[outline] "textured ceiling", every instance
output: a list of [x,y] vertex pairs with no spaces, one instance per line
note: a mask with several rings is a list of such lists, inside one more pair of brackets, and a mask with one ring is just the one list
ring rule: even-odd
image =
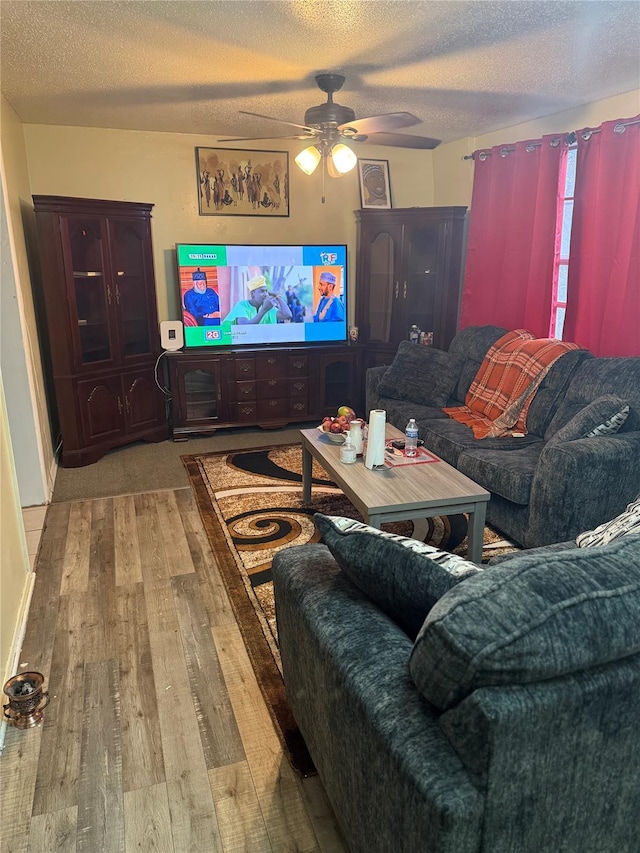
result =
[[301,124],[307,108],[325,101],[313,78],[320,70],[344,73],[347,80],[335,100],[354,109],[357,118],[398,110],[414,113],[422,122],[405,132],[449,141],[479,134],[640,88],[640,2],[492,0],[425,2],[417,0],[264,0],[134,1],[1,0],[0,5],[0,85],[5,96],[23,122],[236,136],[277,138],[295,132],[284,125],[238,114],[245,109]]

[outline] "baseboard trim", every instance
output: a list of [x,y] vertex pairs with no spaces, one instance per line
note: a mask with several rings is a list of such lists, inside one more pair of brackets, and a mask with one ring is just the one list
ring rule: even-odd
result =
[[[25,584],[19,609],[19,615],[14,632],[7,668],[3,676],[2,686],[11,677],[18,672],[19,664],[27,623],[31,600],[35,583],[35,571],[29,571]],[[7,725],[3,712],[0,724],[0,755],[3,751]],[[4,700],[5,696],[2,694]]]

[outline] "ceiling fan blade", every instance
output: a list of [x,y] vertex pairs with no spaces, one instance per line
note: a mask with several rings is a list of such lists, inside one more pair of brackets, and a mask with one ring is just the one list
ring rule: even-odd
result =
[[276,122],[286,124],[290,126],[299,128],[308,132],[309,133],[314,133],[313,128],[303,125],[269,116],[248,111],[240,110],[239,112],[242,114],[265,119]]
[[405,134],[385,133],[371,133],[366,138],[360,139],[357,137],[352,140],[355,142],[361,142],[371,144],[420,149],[433,149],[437,147],[441,141],[433,138],[414,136]]
[[299,135],[283,136],[250,137],[226,138],[216,139],[217,142],[245,141],[266,140],[291,140],[296,139],[305,141],[306,140],[311,140],[316,138],[315,134],[304,135],[303,133]]
[[339,126],[339,131],[350,133],[354,132],[354,135],[366,135],[379,132],[388,131],[392,131],[404,127],[412,126],[420,123],[420,119],[408,112],[395,112],[393,113],[383,114],[357,119]]

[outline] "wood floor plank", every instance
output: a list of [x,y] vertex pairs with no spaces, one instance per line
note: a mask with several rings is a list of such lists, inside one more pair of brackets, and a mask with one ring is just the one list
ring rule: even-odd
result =
[[142,584],[127,585],[116,588],[116,624],[114,628],[114,643],[120,666],[120,699],[123,763],[122,772],[124,792],[164,782],[165,778],[160,729],[148,629],[144,591]]
[[86,591],[88,587],[92,509],[92,501],[80,501],[72,503],[70,510],[68,532],[64,560],[64,568],[60,592],[63,596],[73,591],[80,592]]
[[160,726],[167,788],[172,824],[172,834],[176,851],[222,851],[215,812],[199,731],[181,640],[178,631],[150,632],[149,635]]
[[254,786],[250,770],[246,760],[238,763],[209,770],[209,778],[218,820],[224,853],[261,853],[272,849]]
[[127,853],[175,853],[171,829],[171,820],[166,785],[163,783],[124,792],[125,846]]
[[194,567],[188,542],[174,492],[169,490],[156,493],[156,508],[165,550],[169,573],[172,576],[194,573]]
[[348,853],[348,847],[320,779],[318,775],[305,778],[297,778],[298,786],[301,791],[305,807],[315,831],[322,853]]
[[200,597],[200,585],[195,575],[184,575],[172,578],[186,664],[191,687],[191,694],[195,707],[206,765],[208,769],[242,761],[245,756],[241,739],[224,680],[204,606]]
[[208,541],[191,488],[175,491],[177,505],[180,511],[196,575],[201,585],[202,599],[207,611],[210,625],[235,624],[235,617],[225,587],[218,570],[215,558]]
[[76,840],[77,808],[71,807],[54,812],[35,816],[32,820],[29,838],[28,853],[46,853],[51,850],[57,853],[76,853]]
[[115,569],[115,540],[113,499],[93,500],[88,594],[86,602],[84,662],[99,662],[117,657],[114,641],[114,630],[117,619],[116,610]]
[[86,633],[87,594],[72,594],[60,597],[49,681],[50,704],[45,711],[33,806],[33,815],[52,812],[77,805],[77,786],[79,774],[81,728],[82,724],[84,663],[84,648]]
[[308,853],[319,851],[317,839],[309,821],[293,770],[284,755],[258,686],[237,625],[211,628],[213,635],[254,783],[272,847],[278,851],[298,851]]
[[125,853],[124,819],[124,801],[122,785],[122,748],[120,734],[119,680],[118,661],[112,660],[86,664],[81,749],[80,783],[78,790],[77,827],[77,853]]
[[21,670],[39,671],[43,673],[48,682],[58,611],[58,605],[66,548],[66,541],[71,503],[50,505],[42,537],[36,567],[36,575],[20,658]]
[[42,728],[36,728],[24,731],[8,727],[5,736],[4,750],[1,760],[1,779],[2,791],[0,797],[0,850],[4,853],[26,853],[28,846],[32,807],[37,774],[42,732]]
[[142,572],[137,528],[135,504],[133,495],[114,497],[114,537],[116,585],[142,583]]
[[151,585],[155,582],[165,580],[170,577],[156,506],[156,493],[134,495],[140,555],[145,585]]

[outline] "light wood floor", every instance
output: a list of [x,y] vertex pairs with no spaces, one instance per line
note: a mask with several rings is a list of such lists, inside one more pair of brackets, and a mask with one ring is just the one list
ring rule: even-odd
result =
[[347,851],[318,777],[300,780],[284,756],[259,689],[189,488],[50,505],[36,563],[36,580],[19,669],[42,671],[51,697],[43,726],[25,731],[8,728],[1,763],[0,837],[2,853],[40,853],[150,851],[161,853],[238,853],[244,851],[312,851],[335,853]]

